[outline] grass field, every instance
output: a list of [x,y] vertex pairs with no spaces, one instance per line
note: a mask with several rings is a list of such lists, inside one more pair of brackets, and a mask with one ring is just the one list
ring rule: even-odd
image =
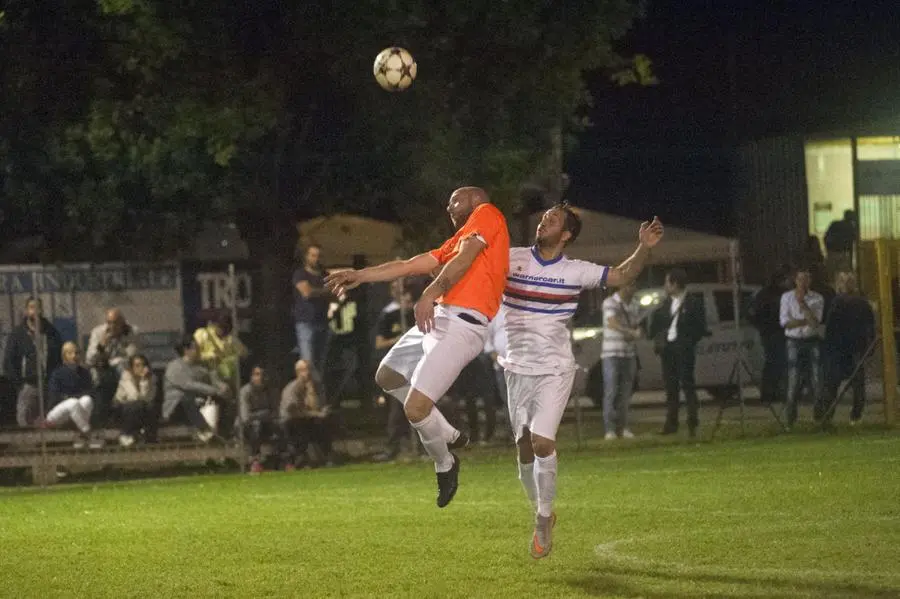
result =
[[367,465],[283,474],[210,476],[0,492],[0,597],[397,597],[624,597],[883,598],[900,596],[900,435],[877,430],[858,434],[783,436],[765,439],[697,444],[592,445],[579,452],[562,449],[554,551],[549,558],[535,562],[526,553],[532,522],[509,452],[474,450],[463,454],[460,492],[444,511],[434,507],[434,480],[429,465]]

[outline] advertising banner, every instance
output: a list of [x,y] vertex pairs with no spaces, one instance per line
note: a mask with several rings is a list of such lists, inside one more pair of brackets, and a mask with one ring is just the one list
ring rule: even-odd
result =
[[76,341],[85,350],[92,327],[105,323],[105,312],[110,308],[121,308],[127,321],[138,328],[141,352],[147,355],[154,367],[163,367],[173,356],[172,346],[182,333],[181,284],[179,269],[175,263],[145,265],[135,264],[109,263],[105,264],[79,264],[59,266],[24,265],[0,266],[0,355],[4,353],[7,338],[13,328],[21,323],[28,297],[39,297],[42,301],[45,315],[59,331],[64,341]]

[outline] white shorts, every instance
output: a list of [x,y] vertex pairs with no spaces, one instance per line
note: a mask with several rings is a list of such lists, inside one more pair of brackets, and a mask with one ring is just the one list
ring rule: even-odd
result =
[[528,428],[531,433],[555,441],[557,431],[569,399],[574,380],[575,370],[557,374],[525,375],[509,371],[505,373],[508,390],[508,405],[510,421],[516,441],[520,439],[524,428]]
[[486,324],[474,324],[460,318],[459,314],[464,313],[486,323],[486,318],[478,313],[453,307],[437,306],[435,310],[434,329],[425,335],[415,326],[408,330],[389,351],[380,364],[393,370],[403,376],[417,390],[436,402],[445,395],[464,367],[483,351],[487,330]]

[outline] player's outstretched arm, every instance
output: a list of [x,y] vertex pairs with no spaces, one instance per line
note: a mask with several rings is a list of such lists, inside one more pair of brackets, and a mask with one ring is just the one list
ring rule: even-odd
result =
[[650,254],[650,250],[657,245],[662,238],[664,231],[663,226],[658,217],[654,217],[653,222],[642,222],[639,233],[639,245],[635,252],[627,259],[616,267],[611,269],[607,277],[607,284],[612,287],[621,287],[634,281],[642,271]]
[[391,281],[403,277],[421,275],[429,273],[438,265],[438,260],[428,253],[423,253],[407,260],[396,260],[379,265],[356,270],[346,270],[330,274],[326,279],[325,283],[327,288],[338,296],[364,283],[382,282]]

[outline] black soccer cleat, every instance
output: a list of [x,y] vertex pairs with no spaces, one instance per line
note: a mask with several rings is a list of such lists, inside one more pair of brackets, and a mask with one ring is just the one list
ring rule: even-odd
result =
[[459,435],[456,440],[452,441],[447,444],[449,450],[453,451],[454,450],[462,449],[467,447],[470,441],[469,435],[462,431],[459,431]]
[[453,465],[449,471],[436,473],[438,485],[437,507],[441,508],[445,507],[453,500],[458,488],[458,477],[460,466],[460,462],[455,454],[451,454],[454,461]]

